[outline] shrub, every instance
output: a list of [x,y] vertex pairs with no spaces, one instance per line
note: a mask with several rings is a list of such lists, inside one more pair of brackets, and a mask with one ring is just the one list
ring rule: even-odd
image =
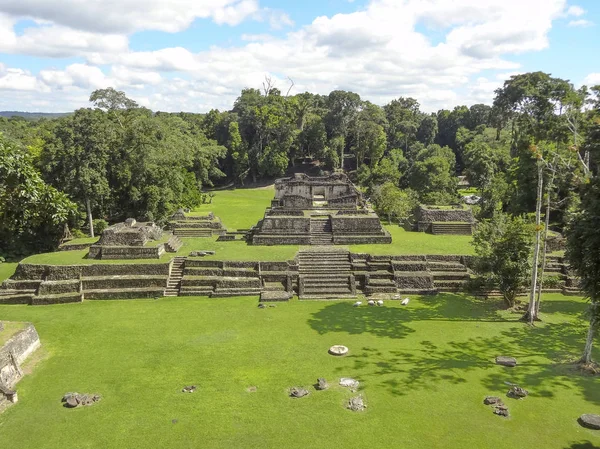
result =
[[93,223],[95,234],[100,235],[109,225],[107,221],[103,219],[95,219],[97,220],[93,220]]

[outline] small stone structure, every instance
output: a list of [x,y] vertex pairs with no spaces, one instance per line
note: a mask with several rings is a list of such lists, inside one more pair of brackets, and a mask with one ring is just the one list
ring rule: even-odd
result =
[[324,177],[310,177],[304,174],[297,174],[293,177],[275,180],[275,196],[261,221],[251,231],[251,243],[257,245],[321,245],[375,243],[391,243],[391,236],[382,226],[377,214],[365,204],[361,193],[349,180],[345,174],[338,173]]
[[582,414],[578,420],[580,424],[581,425],[587,428],[595,430],[600,430],[600,415],[594,414]]
[[431,206],[421,205],[418,209],[416,216],[416,230],[422,232],[429,232],[435,234],[448,234],[471,235],[473,232],[475,221],[471,208],[465,205],[447,206]]
[[497,356],[495,361],[497,365],[501,365],[509,367],[514,367],[517,365],[517,361],[515,358],[506,356]]
[[187,214],[184,209],[179,209],[176,213],[171,216],[169,222],[168,227],[172,230],[174,235],[180,237],[200,237],[211,238],[213,235],[224,236],[227,230],[223,226],[220,219],[210,212],[206,215],[200,216],[195,216]]
[[152,222],[137,223],[135,219],[129,218],[125,222],[116,224],[104,230],[101,237],[98,242],[90,247],[88,257],[94,259],[155,259],[159,258],[166,252],[176,252],[181,246],[181,242],[176,236],[172,236],[167,242],[153,245],[151,242],[159,240],[163,237],[163,230]]
[[21,366],[29,356],[41,346],[39,336],[33,324],[26,324],[24,328],[16,332],[0,349],[0,412],[7,406],[18,401],[17,393],[14,387],[23,376],[23,372]]

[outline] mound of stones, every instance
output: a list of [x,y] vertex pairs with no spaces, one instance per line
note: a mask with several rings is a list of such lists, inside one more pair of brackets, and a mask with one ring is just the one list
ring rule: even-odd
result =
[[66,393],[63,397],[61,402],[63,402],[65,407],[70,408],[75,408],[85,406],[89,406],[101,400],[101,396],[97,394],[80,394],[75,392],[73,393]]
[[185,386],[182,390],[182,392],[187,393],[192,393],[196,391],[197,387],[194,385],[190,385],[192,386]]
[[315,387],[318,390],[326,390],[330,387],[329,386],[327,382],[326,379],[322,378],[318,378]]
[[587,428],[595,430],[600,430],[600,415],[592,414],[585,414],[581,415],[578,421],[579,421],[580,425]]
[[486,396],[484,400],[484,405],[489,405],[493,407],[493,413],[500,416],[507,417],[509,416],[508,406],[507,408],[500,397],[493,396]]
[[507,396],[511,398],[518,399],[522,399],[528,396],[528,391],[518,386],[514,386],[507,392]]
[[309,391],[306,389],[302,387],[291,387],[289,393],[290,397],[295,398],[300,398],[308,395]]
[[215,251],[193,251],[189,253],[190,258],[191,257],[203,257],[213,255],[217,254],[216,253]]
[[353,411],[362,411],[367,407],[361,394],[357,396],[349,399],[347,406],[347,408]]

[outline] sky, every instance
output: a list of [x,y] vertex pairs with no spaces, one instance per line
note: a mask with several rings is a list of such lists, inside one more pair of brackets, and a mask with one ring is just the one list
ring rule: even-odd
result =
[[229,110],[244,87],[260,88],[268,76],[282,92],[299,93],[307,91],[323,94],[339,89],[357,92],[363,99],[382,105],[400,96],[417,98],[423,110],[430,112],[463,104],[492,103],[495,90],[512,75],[540,70],[570,81],[576,86],[600,84],[600,0],[155,0],[0,0],[0,110],[63,112],[89,106],[89,94],[97,88],[115,87],[142,105],[157,111],[207,112],[211,109]]

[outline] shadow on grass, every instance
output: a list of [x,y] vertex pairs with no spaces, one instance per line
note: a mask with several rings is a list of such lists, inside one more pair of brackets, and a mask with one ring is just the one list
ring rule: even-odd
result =
[[500,301],[488,300],[482,300],[472,297],[453,294],[440,294],[430,297],[421,297],[419,303],[413,302],[409,307],[353,307],[349,302],[339,302],[329,305],[314,313],[308,324],[321,335],[330,332],[346,332],[352,334],[370,333],[377,336],[392,338],[402,338],[415,331],[405,325],[410,322],[428,320],[455,321],[482,321],[500,322],[507,321],[496,313],[502,308]]
[[[377,347],[364,347],[348,356],[357,375],[372,376],[394,395],[403,395],[415,389],[428,390],[443,389],[444,384],[462,384],[467,382],[467,374],[476,370],[481,373],[480,382],[490,393],[499,394],[508,389],[510,384],[517,384],[529,390],[533,397],[552,397],[559,391],[576,390],[588,401],[600,405],[600,391],[594,378],[580,374],[570,362],[581,353],[586,326],[575,321],[550,322],[531,327],[518,321],[519,315],[508,321],[497,313],[502,303],[480,300],[458,295],[440,295],[424,298],[412,307],[369,307],[353,308],[349,303],[334,303],[313,314],[308,324],[321,334],[332,332],[346,332],[350,334],[367,334],[395,339],[402,339],[417,332],[410,324],[419,321],[432,321],[432,326],[441,321],[464,323],[464,328],[459,324],[451,334],[428,338],[396,350],[383,350]],[[494,358],[500,354],[516,357],[519,365],[512,369],[495,365]],[[568,301],[554,301],[559,303],[553,311],[572,314],[581,313],[581,304],[574,303],[579,308],[572,308]],[[478,323],[487,323],[484,335],[478,329]],[[500,326],[495,330],[495,322]]]
[[565,449],[600,449],[600,447],[595,445],[589,441],[583,441],[581,442],[577,442],[570,445],[564,448]]

